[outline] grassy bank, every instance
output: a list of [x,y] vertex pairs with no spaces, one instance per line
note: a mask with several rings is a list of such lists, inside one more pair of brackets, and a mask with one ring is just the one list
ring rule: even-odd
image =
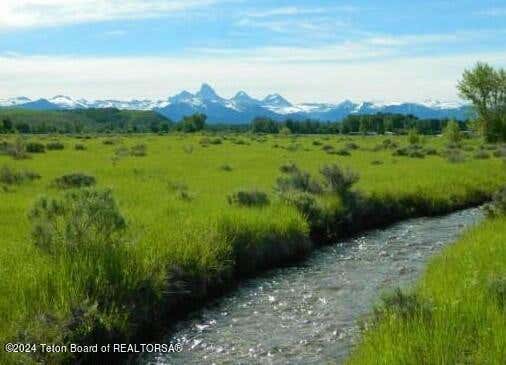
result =
[[[391,147],[384,137],[363,137],[319,136],[292,137],[236,135],[220,136],[144,136],[82,138],[58,137],[64,148],[47,150],[43,153],[30,153],[27,159],[13,159],[9,154],[0,154],[0,165],[17,172],[30,171],[40,175],[39,179],[18,178],[14,184],[3,184],[0,197],[0,343],[16,340],[39,343],[70,343],[124,342],[144,339],[158,326],[180,310],[186,299],[201,298],[232,283],[235,279],[308,255],[315,241],[333,240],[354,231],[421,214],[439,214],[483,201],[506,181],[505,163],[475,140],[467,140],[461,150],[464,160],[452,164],[448,160],[445,142],[440,138],[427,138],[423,148],[436,150],[420,158],[397,155],[395,150],[406,145],[405,138],[391,137],[397,147]],[[97,189],[111,189],[119,216],[126,222],[119,237],[100,236],[80,237],[83,247],[61,249],[59,240],[52,242],[49,250],[35,244],[32,235],[35,220],[28,215],[41,195],[63,204],[77,204],[55,183],[55,179],[74,172],[81,172],[94,178]],[[298,167],[323,186],[322,166],[334,163],[360,173],[360,179],[345,196],[328,189],[314,194],[299,191],[295,197],[280,194],[278,177],[288,175],[279,170],[294,160]],[[0,352],[0,362],[63,361],[72,358],[60,355],[10,355]],[[257,191],[266,195],[265,204],[235,204],[237,191]],[[38,136],[26,141],[48,144],[57,137]],[[71,223],[72,214],[87,210],[76,209],[60,219]],[[487,151],[488,158],[475,158],[478,151]],[[14,144],[15,136],[1,138]],[[56,233],[60,226],[50,227]]]
[[348,363],[353,364],[456,364],[460,363],[483,364],[502,364],[506,356],[506,319],[505,315],[506,293],[506,217],[489,220],[468,232],[457,242],[450,246],[430,263],[424,276],[414,290],[414,294],[397,294],[388,309],[382,310],[378,322],[369,330],[365,332],[363,341],[358,347]]

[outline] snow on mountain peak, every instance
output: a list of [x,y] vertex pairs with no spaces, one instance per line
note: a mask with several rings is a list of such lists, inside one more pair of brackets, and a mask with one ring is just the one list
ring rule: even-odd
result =
[[293,105],[280,95],[276,93],[277,94],[271,94],[267,96],[263,99],[263,102],[271,106],[282,107],[289,107]]
[[242,91],[239,91],[231,100],[237,103],[242,104],[258,104],[261,102],[249,96],[246,92]]
[[26,97],[22,96],[21,97],[17,97],[4,99],[0,99],[0,106],[5,107],[15,106],[18,105],[31,102],[32,100]]

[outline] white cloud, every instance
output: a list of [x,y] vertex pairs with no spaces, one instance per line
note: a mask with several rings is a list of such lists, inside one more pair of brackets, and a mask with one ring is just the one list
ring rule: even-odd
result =
[[[245,61],[252,61],[276,63],[311,62],[355,62],[374,61],[380,58],[392,57],[400,57],[410,55],[415,51],[428,45],[450,45],[469,42],[479,42],[480,40],[501,39],[506,33],[505,28],[495,30],[461,31],[452,33],[434,34],[412,34],[393,36],[394,35],[368,34],[356,39],[320,46],[309,45],[305,46],[265,46],[254,48],[237,48],[217,49],[209,48],[193,49],[192,52],[226,58],[231,57]],[[316,35],[322,29],[312,28],[309,23],[307,28],[295,28],[299,30],[305,29],[309,32],[314,31]],[[281,27],[282,23],[273,22],[272,27]],[[304,22],[300,22],[299,26],[304,27]],[[304,44],[302,37],[299,43]]]
[[103,35],[107,37],[120,37],[126,35],[127,33],[126,31],[121,29],[116,29],[118,30],[113,30],[105,32],[104,33]]
[[482,10],[476,13],[479,15],[497,17],[502,16],[506,16],[506,7],[501,8],[497,7],[498,8],[493,8]]
[[122,19],[134,19],[156,17],[179,13],[192,9],[208,6],[221,1],[217,0],[98,0],[0,0],[0,30],[15,28],[57,26],[61,25]]
[[[59,94],[90,98],[149,98],[166,97],[183,89],[196,90],[203,81],[216,86],[218,92],[230,98],[237,90],[242,89],[259,98],[273,92],[279,92],[295,102],[308,101],[334,102],[349,98],[354,100],[385,99],[420,101],[428,98],[447,99],[456,99],[456,84],[464,69],[472,66],[474,62],[481,60],[497,66],[505,66],[506,52],[456,55],[452,56],[386,59],[370,59],[366,62],[324,63],[316,62],[290,63],[282,60],[266,62],[255,59],[249,60],[231,55],[225,58],[212,56],[180,58],[148,57],[113,58],[53,57],[19,56],[15,58],[0,56],[0,97],[18,96],[39,97],[49,97]],[[308,58],[305,52],[297,58]]]
[[307,7],[288,6],[282,7],[274,8],[262,11],[257,11],[257,10],[246,12],[244,15],[248,17],[259,18],[285,16],[312,15],[310,14],[328,14],[338,12],[354,12],[358,11],[358,8],[353,6],[341,6],[319,7]]
[[234,24],[237,26],[249,28],[257,28],[279,33],[305,33],[310,35],[321,34],[325,34],[329,35],[333,34],[336,30],[341,28],[347,25],[347,23],[335,19],[321,18],[303,19],[305,20],[285,18],[287,19],[262,19],[260,20],[256,18],[242,18]]
[[388,35],[376,35],[364,40],[364,42],[372,45],[383,46],[409,46],[429,44],[448,44],[470,42],[494,38],[503,37],[506,33],[506,29],[478,29],[480,30],[457,31],[450,33],[444,33],[436,34],[432,33],[424,34],[411,34],[398,36]]

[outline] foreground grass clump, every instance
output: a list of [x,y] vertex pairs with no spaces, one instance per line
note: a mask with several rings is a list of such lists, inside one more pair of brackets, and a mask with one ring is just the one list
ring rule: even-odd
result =
[[48,150],[62,150],[65,148],[64,144],[58,141],[53,141],[46,144],[47,151]]
[[74,173],[68,174],[54,179],[53,184],[56,187],[60,189],[67,189],[74,188],[87,187],[95,185],[96,181],[95,177],[91,176],[81,173]]
[[39,142],[30,142],[26,144],[26,151],[29,153],[44,153],[45,151],[45,145]]
[[32,224],[32,235],[34,243],[41,249],[52,254],[61,254],[86,249],[86,245],[114,245],[118,240],[115,233],[125,228],[125,220],[120,213],[110,190],[85,190],[73,190],[65,194],[63,199],[41,198],[36,202],[29,214],[29,218]]
[[416,301],[410,300],[398,301],[397,305],[388,304],[376,323],[365,332],[363,340],[349,360],[350,364],[502,364],[506,357],[506,316],[504,315],[506,295],[506,217],[502,216],[490,220],[466,233],[457,243],[449,247],[429,264],[427,271],[413,294],[400,294],[405,298],[416,298]]
[[[56,198],[42,197],[34,205],[28,215],[32,226],[32,239],[35,254],[51,265],[38,274],[48,275],[38,278],[46,287],[46,293],[36,293],[27,288],[25,293],[39,300],[39,309],[51,310],[52,317],[40,323],[28,324],[17,335],[17,340],[35,343],[51,341],[55,343],[75,343],[86,344],[101,343],[126,338],[133,316],[144,315],[149,309],[149,301],[156,300],[155,280],[148,277],[142,270],[143,264],[133,251],[127,249],[124,235],[126,223],[110,190],[106,189],[83,189],[70,191]],[[49,363],[69,360],[68,354],[49,354],[40,359]],[[142,294],[144,298],[140,301],[136,296]],[[121,306],[122,315],[117,314]]]
[[233,204],[241,206],[263,206],[269,204],[269,200],[268,195],[264,192],[257,190],[240,190],[228,196],[228,200],[229,204],[233,205]]
[[20,184],[24,182],[36,180],[42,178],[39,174],[35,172],[26,170],[22,171],[16,171],[12,169],[7,166],[0,167],[0,184],[13,185]]

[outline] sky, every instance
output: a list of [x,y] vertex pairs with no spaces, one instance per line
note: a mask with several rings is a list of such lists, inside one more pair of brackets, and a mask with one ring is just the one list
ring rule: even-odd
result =
[[455,1],[410,0],[374,1],[282,0],[0,0],[0,98],[23,96],[34,98],[62,95],[95,99],[165,98],[182,90],[196,91],[202,83],[210,83],[223,97],[232,97],[239,89],[259,98],[271,93],[280,93],[292,102],[337,102],[347,99],[381,101],[422,101],[426,99],[454,100],[458,98],[456,85],[463,71],[481,60],[499,68],[506,66],[506,1],[470,0]]

